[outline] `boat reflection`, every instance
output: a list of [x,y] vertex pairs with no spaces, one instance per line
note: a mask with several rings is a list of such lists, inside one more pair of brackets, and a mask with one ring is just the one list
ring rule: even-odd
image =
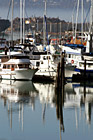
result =
[[23,129],[23,119],[24,105],[28,105],[32,107],[32,110],[36,109],[35,108],[35,99],[38,95],[39,94],[34,85],[32,82],[33,81],[16,81],[10,80],[12,81],[8,80],[2,80],[0,83],[0,95],[1,101],[2,99],[4,103],[4,107],[6,107],[7,108],[8,116],[10,122],[10,126],[12,129],[12,117],[14,113],[18,113],[19,115],[19,123],[22,119],[22,131]]
[[10,102],[19,102],[30,103],[30,100],[33,99],[28,97],[34,97],[38,96],[38,92],[35,87],[33,83],[31,82],[33,81],[16,81],[10,80],[12,81],[8,80],[2,80],[0,84],[0,95],[2,99],[3,97],[4,101],[7,100]]
[[34,83],[31,81],[20,81],[6,80],[2,80],[0,83],[0,95],[1,101],[2,99],[4,103],[4,107],[6,107],[8,112],[8,116],[10,119],[10,125],[12,129],[12,117],[14,113],[20,114],[19,115],[19,123],[21,119],[22,121],[22,130],[23,128],[23,117],[24,107],[25,105],[30,106],[35,112],[35,108],[36,100],[39,100],[40,104],[42,104],[42,114],[43,122],[45,119],[45,112],[47,107],[49,106],[53,108],[55,105],[55,101],[54,103],[55,98],[55,94],[54,90],[55,88],[54,84],[35,83]]
[[[80,115],[82,111],[82,108],[84,108],[84,115],[86,119],[86,122],[89,124],[91,124],[91,120],[93,101],[93,84],[92,82],[90,83],[87,82],[83,83],[68,83],[65,87],[65,99],[64,108],[68,108],[70,109],[75,108],[75,112],[77,109],[80,109]],[[76,128],[78,124],[77,123],[77,115],[76,117]],[[77,112],[75,113],[77,114]]]
[[[76,123],[77,124],[74,123],[77,129],[81,119],[79,117],[84,117],[84,121],[91,125],[92,110],[93,102],[93,83],[67,83],[64,85],[62,85],[62,88],[58,90],[59,89],[55,88],[55,84],[53,83],[34,83],[30,81],[16,81],[2,80],[0,83],[0,102],[1,100],[4,104],[4,109],[7,109],[8,116],[10,124],[11,130],[13,127],[13,122],[14,114],[17,114],[19,118],[19,121],[21,125],[22,131],[24,128],[24,124],[26,121],[24,122],[24,113],[26,117],[25,111],[29,106],[36,114],[37,112],[37,107],[38,109],[38,114],[39,112],[42,117],[42,120],[44,123],[46,118],[47,120],[47,115],[48,115],[46,111],[47,110],[50,108],[54,110],[56,110],[56,116],[55,116],[58,120],[60,128],[60,139],[62,139],[62,132],[65,132],[66,124],[64,121],[65,120],[66,121],[66,112],[67,114],[68,110],[71,110],[70,114],[71,113],[75,112],[75,118],[74,116]],[[69,117],[71,122],[72,124],[74,122],[70,116]],[[27,117],[26,119],[29,117],[27,115]],[[68,122],[69,120],[69,119],[67,120]],[[79,119],[79,123],[78,121]],[[65,123],[65,127],[64,125]]]

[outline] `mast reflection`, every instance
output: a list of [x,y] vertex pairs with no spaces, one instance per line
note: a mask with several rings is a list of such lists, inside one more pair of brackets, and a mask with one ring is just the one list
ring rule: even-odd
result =
[[[86,82],[82,83],[67,83],[67,85],[65,87],[65,99],[64,108],[75,108],[76,111],[78,107],[80,110],[83,106],[85,110],[85,115],[87,123],[90,124],[91,124],[91,115],[93,103],[93,84],[92,82],[88,83],[89,82]],[[76,126],[77,128],[77,124],[76,122]],[[75,117],[77,118],[77,116]],[[77,123],[77,119],[76,120]]]
[[23,120],[24,116],[23,118],[24,112],[24,105],[28,105],[27,104],[32,107],[32,110],[35,110],[35,99],[38,95],[39,94],[34,85],[31,81],[16,81],[10,80],[12,81],[8,80],[2,80],[0,84],[0,96],[2,100],[3,98],[4,106],[5,107],[7,108],[9,123],[10,121],[10,127],[12,130],[12,119],[13,113],[17,113],[18,111],[19,115],[19,122],[21,122],[22,126],[22,131],[23,129]]
[[19,124],[20,122],[22,126],[21,127],[23,131],[24,123],[24,106],[26,105],[31,106],[32,110],[35,110],[35,104],[37,99],[39,99],[40,103],[41,105],[42,103],[42,118],[44,123],[45,121],[45,113],[48,106],[53,107],[51,108],[55,107],[55,91],[54,93],[55,86],[54,84],[34,83],[30,81],[16,81],[2,80],[0,84],[0,96],[4,103],[4,107],[6,107],[7,108],[8,116],[10,124],[11,130],[12,128],[12,120],[14,112],[19,114]]

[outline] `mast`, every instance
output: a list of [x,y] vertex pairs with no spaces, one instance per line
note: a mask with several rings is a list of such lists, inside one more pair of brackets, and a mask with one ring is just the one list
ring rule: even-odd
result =
[[23,2],[23,45],[25,42],[25,0]]
[[76,38],[77,26],[78,15],[79,7],[79,0],[78,0],[77,9],[76,21],[75,34],[75,40]]
[[12,9],[11,22],[11,46],[13,46],[13,14],[14,4],[14,0],[12,0]]
[[72,27],[73,37],[74,35],[74,15],[72,15]]
[[82,9],[82,13],[81,24],[82,22],[81,27],[82,39],[82,43],[83,41],[83,19],[84,15],[82,14],[84,13],[83,10],[84,12],[83,7],[83,3],[84,5],[83,0],[81,2]]
[[22,43],[22,1],[24,0],[20,0],[20,43]]
[[43,50],[46,46],[46,4],[47,0],[45,0],[45,8],[43,21],[43,48],[44,46]]
[[93,0],[91,0],[91,4],[90,13],[90,42],[89,40],[90,46],[90,51],[89,49],[90,53],[93,53]]

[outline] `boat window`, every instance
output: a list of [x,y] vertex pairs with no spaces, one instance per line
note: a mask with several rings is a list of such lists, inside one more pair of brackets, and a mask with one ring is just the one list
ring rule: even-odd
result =
[[92,67],[93,65],[93,64],[88,63],[88,67]]
[[24,66],[25,68],[29,68],[29,64],[25,64]]
[[79,63],[79,65],[81,68],[84,64],[83,63]]
[[10,66],[13,68],[14,68],[14,65]]
[[19,68],[23,68],[23,65],[22,64],[18,64],[18,65]]
[[69,58],[71,58],[71,54],[69,54]]
[[41,61],[41,64],[43,64],[43,61]]
[[21,68],[29,68],[29,64],[19,64],[18,67]]
[[15,68],[17,68],[17,65],[15,65]]
[[75,58],[75,55],[72,55],[72,58]]
[[10,69],[10,65],[7,65],[7,69]]
[[49,59],[50,60],[51,59],[50,56],[47,56],[47,61]]
[[80,62],[79,64],[80,68],[82,66]]
[[6,65],[3,65],[3,68],[6,69]]
[[88,67],[91,67],[90,63],[89,65],[88,63]]
[[36,65],[37,67],[40,66],[40,62],[36,62]]
[[43,59],[46,60],[46,57],[44,55]]

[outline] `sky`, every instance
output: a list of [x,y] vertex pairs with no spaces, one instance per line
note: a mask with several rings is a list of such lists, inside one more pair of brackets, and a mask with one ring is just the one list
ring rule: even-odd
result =
[[[47,0],[47,16],[50,17],[58,17],[62,20],[71,21],[72,15],[73,13],[76,14],[77,4],[77,0]],[[44,13],[44,0],[24,0],[26,1],[25,16],[25,17],[38,16],[42,17]],[[10,0],[3,0],[3,3],[2,0],[0,0],[0,17],[5,19],[8,17],[9,21],[11,18],[11,8],[9,8]],[[20,0],[14,0],[14,18],[20,16],[20,7],[19,9],[20,3],[19,5]],[[89,8],[89,2],[86,2],[86,0],[84,0],[84,6],[85,16]],[[81,0],[80,1],[80,10],[81,8]],[[9,12],[9,16],[8,16],[8,12]],[[80,22],[80,17],[79,20]]]

